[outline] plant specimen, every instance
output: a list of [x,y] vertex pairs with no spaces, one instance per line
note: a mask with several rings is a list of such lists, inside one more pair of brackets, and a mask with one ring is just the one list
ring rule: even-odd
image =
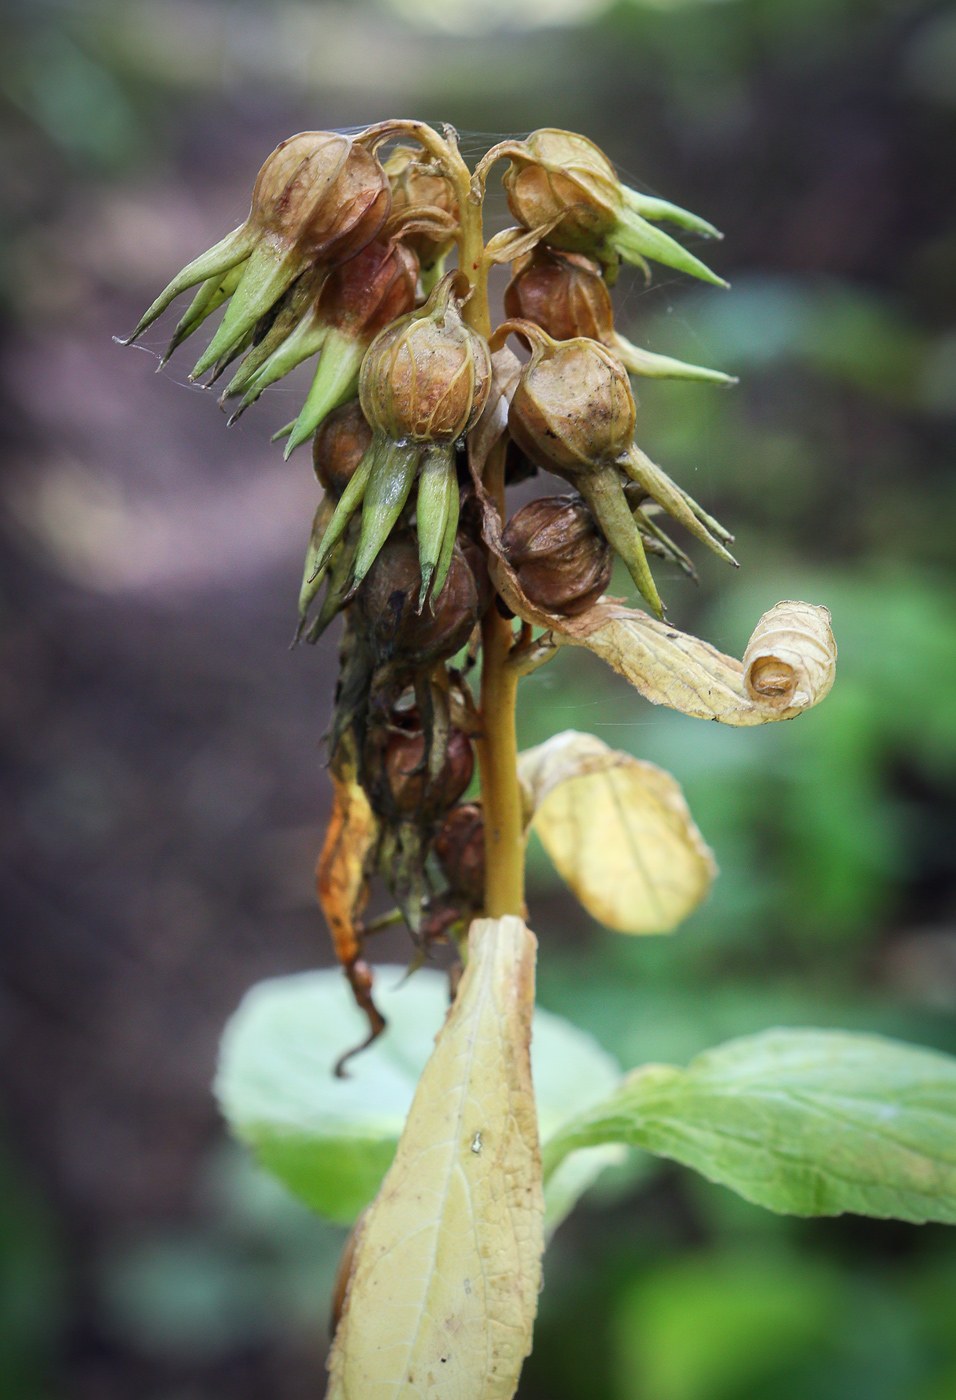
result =
[[[349,136],[305,132],[282,144],[261,168],[247,222],[183,270],[145,314],[137,336],[185,289],[197,287],[166,357],[225,302],[225,316],[192,373],[215,381],[238,359],[221,399],[240,413],[302,360],[318,355],[312,387],[286,436],[286,456],[309,439],[321,496],[300,585],[298,637],[313,643],[341,613],[340,667],[328,749],[335,804],[317,870],[318,898],[366,1030],[360,1045],[336,1043],[337,1060],[319,1054],[336,1002],[327,980],[254,989],[225,1034],[218,1089],[227,1118],[267,1166],[321,1211],[356,1224],[340,1271],[329,1395],[337,1399],[511,1397],[530,1346],[545,1237],[620,1144],[634,1144],[689,1165],[773,1210],[822,1215],[846,1211],[956,1222],[956,1060],[869,1036],[782,1030],[722,1045],[683,1069],[648,1065],[623,1079],[589,1041],[549,1018],[535,1018],[536,1070],[562,1062],[579,1086],[554,1103],[540,1074],[537,1104],[530,1071],[536,941],[524,922],[524,847],[532,825],[581,905],[610,928],[629,934],[670,932],[704,898],[717,870],[675,781],[660,769],[571,731],[519,755],[514,707],[519,681],[569,644],[594,651],[653,703],[738,727],[794,718],[826,697],[837,655],[825,607],[781,601],[759,620],[741,662],[668,625],[650,562],[663,557],[694,577],[692,559],[664,528],[667,516],[732,566],[732,535],[639,447],[630,374],[727,382],[727,375],[641,350],[615,331],[609,290],[622,260],[649,272],[654,261],[718,285],[721,280],[660,225],[717,236],[702,218],[624,186],[603,154],[581,135],[548,129],[492,147],[472,172],[452,130],[400,119]],[[404,921],[421,963],[437,941],[457,948],[450,1009],[409,1103],[378,1041],[387,1024],[364,946],[378,927]],[[499,159],[514,225],[486,241],[481,223],[487,178]],[[539,472],[561,478],[561,490],[509,511],[506,488]],[[614,554],[625,564],[647,610],[606,597]],[[510,262],[503,323],[491,326],[488,273]],[[391,892],[395,913],[363,923],[370,882],[377,876]],[[426,1015],[414,981],[388,1003],[398,1021],[404,995]],[[477,760],[480,794],[465,801]]]

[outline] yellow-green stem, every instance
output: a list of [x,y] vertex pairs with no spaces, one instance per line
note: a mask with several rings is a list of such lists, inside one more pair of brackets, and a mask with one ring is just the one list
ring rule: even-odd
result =
[[[524,914],[524,844],[521,796],[518,783],[515,715],[518,675],[505,665],[514,639],[511,626],[492,605],[482,622],[482,675],[480,705],[482,735],[477,742],[485,836],[485,915],[493,918]],[[470,175],[456,150],[453,156],[460,222],[459,263],[472,288],[463,313],[466,321],[486,339],[492,333],[487,291],[488,263],[484,253],[481,194],[472,188]],[[485,469],[485,486],[505,520],[504,443],[499,443],[490,453]]]

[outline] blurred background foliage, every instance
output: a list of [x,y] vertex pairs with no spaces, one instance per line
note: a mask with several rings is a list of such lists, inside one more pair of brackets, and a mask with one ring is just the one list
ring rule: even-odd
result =
[[[522,743],[574,726],[674,771],[723,871],[709,903],[671,939],[623,940],[591,926],[532,851],[531,920],[541,939],[541,1001],[589,1030],[624,1063],[679,1061],[728,1036],[777,1024],[876,1029],[956,1053],[956,611],[954,599],[956,472],[956,7],[921,0],[402,0],[347,4],[244,0],[27,0],[4,7],[0,68],[0,420],[3,428],[0,713],[3,735],[3,1155],[0,1164],[0,1391],[4,1396],[126,1400],[312,1396],[321,1393],[328,1296],[342,1232],[310,1217],[225,1142],[208,1093],[219,1029],[250,982],[329,961],[309,878],[329,799],[320,743],[331,699],[335,638],[315,652],[286,654],[315,489],[304,454],[284,468],[267,435],[287,418],[280,389],[230,432],[179,367],[152,377],[163,329],[137,354],[112,345],[171,272],[243,217],[252,174],[278,139],[300,128],[357,125],[396,114],[454,121],[475,155],[497,134],[557,124],[591,135],[632,181],[706,215],[728,235],[710,260],[734,285],[729,295],[661,276],[650,289],[625,276],[615,293],[620,327],[640,344],[740,374],[735,391],[654,383],[640,388],[639,441],[737,534],[738,575],[704,557],[701,588],[661,577],[672,620],[738,656],[759,613],[783,596],[830,605],[840,649],[838,683],[824,706],[792,724],[735,732],[652,709],[584,652],[568,651],[525,683]],[[942,1400],[956,1398],[956,1244],[951,1231],[849,1220],[778,1220],[683,1172],[636,1157],[604,1179],[558,1233],[549,1253],[535,1351],[521,1383],[524,1400]],[[382,960],[408,956],[389,933]]]

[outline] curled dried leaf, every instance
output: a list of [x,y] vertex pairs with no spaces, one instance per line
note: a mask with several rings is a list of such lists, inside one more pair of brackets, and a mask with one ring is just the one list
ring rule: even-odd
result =
[[379,838],[379,825],[357,776],[357,756],[351,731],[347,731],[339,745],[332,764],[334,795],[332,814],[316,870],[316,885],[319,902],[328,924],[338,959],[346,966],[355,961],[361,950],[356,921],[367,899],[367,887]]
[[540,1155],[529,1059],[536,940],[519,918],[474,921],[469,932],[469,960],[456,997],[419,1084],[395,1157],[359,1237],[342,1317],[330,1355],[328,1400],[395,1400],[408,1395],[454,1395],[457,1400],[511,1400],[531,1339],[540,1281],[544,1215]]
[[796,601],[781,601],[760,618],[743,655],[744,680],[748,695],[756,702],[786,709],[795,707],[804,708],[817,702],[829,692],[835,676],[836,646],[830,624],[830,614],[826,608]]
[[530,822],[559,872],[586,910],[605,926],[627,934],[669,933],[703,901],[718,871],[713,856],[692,819],[679,783],[657,766],[612,749],[593,736],[568,730],[519,756],[519,774]]

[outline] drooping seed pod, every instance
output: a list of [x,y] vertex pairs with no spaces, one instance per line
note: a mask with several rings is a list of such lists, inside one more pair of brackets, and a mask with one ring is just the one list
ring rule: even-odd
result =
[[451,657],[466,644],[478,619],[479,602],[475,579],[460,547],[456,544],[451,557],[446,584],[433,611],[419,612],[417,604],[421,589],[421,573],[416,542],[411,532],[401,532],[392,536],[380,551],[358,593],[357,600],[368,630],[369,639],[379,661],[384,662],[400,659],[414,667],[426,667]]
[[422,821],[430,821],[456,803],[469,785],[474,771],[474,752],[469,738],[456,728],[450,729],[438,773],[429,773],[426,732],[419,729],[396,729],[389,736],[384,755],[384,773],[393,812],[401,817],[415,817]]
[[636,411],[627,376],[619,361],[599,342],[581,338],[558,342],[530,322],[511,322],[499,327],[498,336],[509,327],[532,343],[532,355],[519,380],[509,409],[509,431],[524,451],[544,468],[573,482],[590,507],[608,541],[624,561],[638,589],[658,617],[662,615],[662,605],[647,562],[641,536],[624,495],[619,464],[631,447]]
[[484,825],[482,809],[480,803],[465,803],[450,809],[433,844],[433,849],[453,894],[475,910],[480,908],[484,898],[485,863]]
[[201,282],[215,281],[210,297],[218,295],[224,274],[243,263],[243,270],[219,329],[192,372],[195,379],[242,340],[304,270],[319,263],[330,267],[355,255],[375,237],[384,224],[390,208],[390,187],[380,163],[362,146],[340,133],[306,132],[281,143],[264,164],[255,183],[249,217],[239,228],[183,269],[146,312],[129,341],[141,334],[181,292]]
[[589,261],[574,255],[563,255],[539,244],[533,253],[516,265],[514,274],[504,293],[504,309],[508,317],[529,320],[541,327],[555,340],[589,338],[608,345],[614,329],[613,305],[604,280]]
[[429,595],[434,609],[445,585],[455,544],[459,505],[455,443],[477,419],[487,399],[491,382],[491,361],[487,343],[463,321],[455,288],[460,282],[457,273],[450,273],[440,281],[424,306],[385,329],[371,345],[361,366],[360,399],[363,412],[374,431],[371,446],[343,495],[322,546],[330,552],[356,507],[363,504],[362,533],[354,565],[353,583],[357,589],[405,507],[420,465],[423,469],[417,502],[421,579],[418,608]]
[[521,449],[547,471],[559,470],[573,478],[593,472],[600,465],[619,461],[632,443],[637,411],[626,373],[618,360],[599,342],[582,337],[560,342],[530,323],[512,323],[517,333],[522,326],[533,347],[532,357],[522,373],[512,399],[509,414],[509,431]]
[[612,350],[630,373],[653,378],[678,378],[725,384],[737,383],[732,376],[644,350],[634,345],[615,330],[612,302],[605,282],[591,260],[572,254],[561,254],[540,243],[532,253],[515,266],[514,276],[503,294],[506,316],[533,321],[557,341],[583,337],[597,340]]
[[713,237],[721,237],[711,224],[670,203],[640,194],[621,183],[603,152],[583,136],[555,129],[540,129],[522,142],[503,142],[496,152],[510,156],[512,163],[503,179],[511,212],[526,229],[545,229],[545,240],[551,247],[596,258],[613,279],[618,257],[646,268],[648,257],[719,286],[727,285],[698,259],[648,220],[668,219],[679,226]]
[[461,286],[457,273],[450,273],[439,283],[423,307],[388,326],[371,346],[361,368],[360,395],[363,411],[371,424],[393,440],[451,444],[466,433],[481,413],[490,391],[492,368],[487,343],[462,318],[456,287]]
[[336,500],[340,498],[371,443],[372,431],[363,414],[357,398],[332,411],[318,429],[313,440],[312,452],[315,475],[325,491]]
[[573,617],[591,607],[606,589],[610,581],[613,562],[612,549],[599,529],[590,510],[580,497],[560,496],[533,500],[519,509],[508,523],[502,538],[503,549],[527,598],[547,612]]
[[423,152],[410,147],[400,146],[393,149],[383,165],[391,186],[391,224],[396,226],[403,243],[412,249],[418,258],[425,280],[451,249],[458,220],[458,206],[451,181],[436,163],[429,161]]
[[382,328],[414,306],[418,268],[414,255],[400,245],[376,240],[347,262],[322,277],[309,301],[288,325],[274,328],[285,334],[270,335],[274,347],[265,358],[258,349],[248,356],[229,385],[222,400],[243,395],[231,423],[269,387],[317,351],[321,356],[307,398],[291,429],[285,452],[286,457],[312,434],[330,411],[357,394],[359,369],[366,350]]

